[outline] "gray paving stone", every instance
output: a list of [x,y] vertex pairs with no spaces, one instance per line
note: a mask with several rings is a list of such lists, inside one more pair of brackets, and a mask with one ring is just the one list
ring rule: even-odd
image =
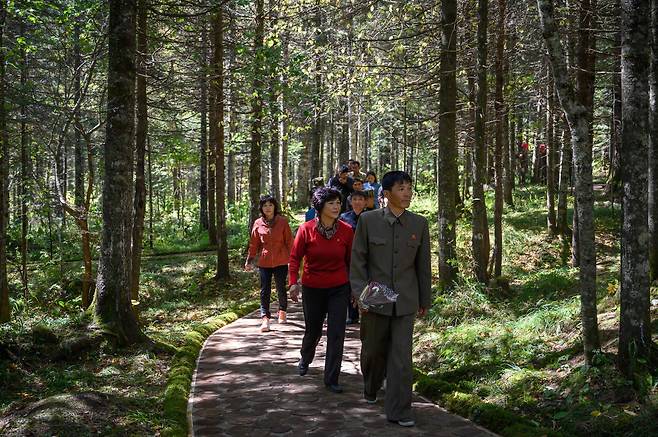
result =
[[370,405],[363,400],[363,385],[359,362],[360,343],[358,325],[349,325],[346,331],[345,349],[340,381],[345,390],[343,394],[334,394],[325,389],[322,378],[326,343],[323,339],[318,346],[315,359],[304,378],[298,375],[297,366],[304,326],[301,305],[292,303],[289,307],[287,324],[272,323],[270,333],[259,333],[260,319],[257,311],[218,330],[209,337],[200,355],[190,396],[191,434],[196,437],[211,436],[293,436],[302,435],[335,437],[386,436],[490,437],[495,435],[458,416],[453,415],[422,398],[416,397],[413,405],[417,423],[414,428],[404,428],[387,421],[383,412],[384,394],[380,392],[378,404]]

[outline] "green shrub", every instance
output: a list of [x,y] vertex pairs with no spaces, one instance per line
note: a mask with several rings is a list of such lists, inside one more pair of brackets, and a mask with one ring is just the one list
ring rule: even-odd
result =
[[455,390],[455,385],[441,379],[434,377],[425,375],[421,375],[417,380],[413,387],[414,391],[435,401],[441,400],[444,395],[451,393]]

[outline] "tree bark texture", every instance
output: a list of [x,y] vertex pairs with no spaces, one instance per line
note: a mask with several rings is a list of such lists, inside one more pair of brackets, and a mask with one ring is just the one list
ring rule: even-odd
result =
[[571,138],[568,126],[565,126],[562,135],[562,141],[560,153],[559,178],[558,189],[557,222],[557,231],[567,243],[571,236],[571,231],[568,225],[567,211],[569,188],[571,176],[572,160]]
[[444,0],[441,4],[441,44],[440,67],[441,85],[439,95],[439,107],[440,111],[439,130],[441,134],[439,139],[438,162],[438,200],[439,248],[439,287],[443,289],[451,288],[455,282],[457,273],[456,252],[456,228],[455,197],[458,187],[456,129],[456,48],[457,34],[456,20],[457,4],[456,0]]
[[554,16],[553,0],[537,0],[543,35],[547,47],[557,92],[570,127],[575,165],[575,194],[577,205],[580,259],[581,315],[583,334],[583,344],[587,362],[591,363],[595,351],[600,348],[597,317],[596,282],[596,256],[594,235],[592,173],[592,151],[590,139],[590,120],[587,107],[578,100],[568,74],[563,50]]
[[258,207],[260,194],[262,131],[263,107],[263,83],[265,58],[265,54],[263,50],[264,38],[264,21],[265,21],[263,0],[256,0],[256,16],[254,38],[254,50],[253,59],[254,65],[253,96],[251,102],[251,115],[252,119],[251,132],[250,162],[249,167],[249,185],[250,211],[249,230],[259,215],[259,211]]
[[647,220],[648,139],[646,134],[648,130],[648,84],[650,47],[647,42],[651,36],[649,32],[650,17],[649,2],[642,0],[622,0],[622,128],[621,173],[623,192],[622,204],[623,218],[621,237],[621,278],[618,364],[621,372],[631,378],[639,366],[643,367],[642,362],[648,362],[651,349],[651,338],[648,247],[650,238]]
[[229,267],[228,244],[226,221],[226,208],[225,167],[224,110],[224,30],[224,8],[221,4],[213,20],[214,49],[212,66],[213,78],[211,85],[214,98],[217,127],[216,143],[210,146],[216,149],[215,157],[216,179],[216,192],[210,194],[216,196],[217,230],[218,241],[217,252],[217,279],[225,279],[229,278]]
[[7,259],[6,255],[7,239],[7,206],[9,194],[8,187],[8,170],[9,172],[8,138],[6,118],[5,99],[6,76],[5,61],[4,38],[7,11],[5,2],[0,2],[0,323],[9,321],[11,316],[11,309],[9,301],[9,292],[7,272]]
[[650,281],[658,280],[658,0],[651,0],[651,59],[649,75],[649,86],[650,90],[649,99],[649,124],[650,140],[648,152],[648,223],[650,238],[649,250],[650,270]]
[[109,0],[109,38],[106,138],[104,146],[104,178],[102,202],[103,210],[103,221],[100,256],[97,281],[95,315],[103,328],[116,336],[117,343],[123,345],[139,342],[143,338],[130,300],[133,183],[132,183],[133,149],[135,126],[135,43],[136,0]]
[[147,20],[148,0],[137,0],[137,69],[136,92],[137,107],[135,147],[136,152],[135,167],[135,193],[133,201],[132,259],[131,284],[131,300],[139,301],[139,284],[141,268],[141,261],[143,246],[144,223],[146,203],[145,166],[145,159],[148,130],[148,113],[146,88],[148,43],[147,36]]
[[475,274],[478,280],[483,283],[488,283],[488,274],[487,269],[489,262],[490,242],[486,206],[484,188],[487,176],[487,154],[486,131],[487,87],[487,38],[488,16],[488,0],[479,0],[478,5],[477,54],[477,87],[475,111],[475,132],[473,202],[472,237],[472,247],[475,270]]
[[546,134],[546,147],[547,155],[546,160],[547,170],[546,174],[547,212],[547,226],[550,235],[555,235],[557,231],[555,201],[556,185],[555,174],[554,170],[556,165],[556,139],[554,127],[554,121],[555,105],[553,80],[549,78],[547,90]]
[[494,161],[495,173],[494,229],[494,276],[499,277],[502,273],[502,260],[503,240],[502,236],[503,192],[504,177],[503,170],[503,155],[504,129],[503,125],[505,109],[504,94],[504,81],[505,29],[506,0],[498,0],[498,16],[496,53],[495,64],[495,100],[494,104],[496,116],[495,141]]
[[209,226],[208,209],[208,139],[207,135],[208,87],[207,46],[208,38],[206,22],[205,17],[200,20],[201,30],[200,76],[199,75],[200,98],[199,106],[200,118],[199,173],[199,198],[200,206],[199,213],[200,215],[199,220],[201,228],[207,230]]

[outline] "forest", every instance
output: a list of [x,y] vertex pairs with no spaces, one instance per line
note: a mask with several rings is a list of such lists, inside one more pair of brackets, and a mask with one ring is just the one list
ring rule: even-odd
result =
[[414,336],[414,391],[494,432],[504,436],[658,435],[658,351],[655,346],[658,298],[658,0],[195,0],[0,0],[0,435],[187,435],[186,409],[190,380],[200,348],[210,332],[258,308],[258,277],[242,269],[261,194],[277,197],[294,231],[303,220],[314,181],[326,182],[351,159],[380,177],[389,170],[404,170],[413,177],[414,196],[410,210],[429,219],[432,245],[433,303],[427,316],[416,321]]

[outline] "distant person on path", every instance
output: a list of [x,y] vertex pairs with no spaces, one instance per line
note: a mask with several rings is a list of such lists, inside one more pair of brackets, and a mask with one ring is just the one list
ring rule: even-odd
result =
[[366,199],[366,207],[370,209],[377,209],[380,207],[379,200],[379,192],[382,185],[378,183],[376,173],[373,171],[368,171],[366,174],[366,181],[364,184],[364,190],[367,194]]
[[352,159],[349,162],[350,176],[354,179],[358,178],[362,180],[366,178],[365,174],[361,172],[361,166],[359,161]]
[[415,421],[412,412],[412,338],[415,316],[425,316],[431,302],[431,281],[430,246],[428,222],[424,217],[407,211],[412,197],[412,179],[406,172],[394,171],[385,174],[382,180],[382,188],[388,203],[387,207],[362,214],[358,222],[353,246],[350,273],[352,293],[355,299],[370,281],[378,282],[391,288],[399,294],[396,302],[373,307],[361,313],[361,368],[364,379],[364,398],[369,403],[375,403],[384,378],[387,382],[385,402],[385,411],[387,419],[402,426],[415,426]]
[[[352,207],[352,209],[340,215],[340,219],[351,226],[352,230],[355,231],[360,215],[367,209],[365,208],[366,202],[366,193],[362,191],[354,191],[349,197]],[[358,308],[353,305],[349,305],[348,308],[346,324],[358,323],[359,319],[359,313]]]
[[270,331],[270,308],[272,275],[274,276],[279,305],[278,318],[278,323],[286,323],[287,302],[286,281],[288,270],[288,261],[293,242],[291,230],[286,218],[280,214],[279,205],[276,199],[270,195],[260,197],[259,206],[261,217],[256,220],[252,228],[247,259],[244,267],[248,272],[253,270],[253,261],[257,258],[257,264],[260,276],[260,309],[262,321],[260,331],[265,332]]
[[[353,232],[349,225],[338,219],[341,207],[341,193],[334,188],[325,187],[317,189],[313,196],[313,205],[318,213],[318,217],[301,225],[296,235],[290,256],[289,267],[290,298],[296,302],[301,288],[305,325],[305,330],[301,350],[301,358],[298,364],[299,375],[304,377],[315,355],[315,351],[322,334],[325,315],[327,318],[327,341],[324,371],[324,382],[327,389],[335,393],[340,393],[344,390],[339,384],[339,377],[342,361],[346,321],[346,313],[350,297],[350,288],[348,271],[352,246]],[[304,259],[301,287],[298,285],[299,269],[302,259]]]
[[348,176],[349,170],[348,165],[341,165],[336,171],[336,173],[328,182],[327,186],[337,189],[341,195],[341,208],[340,213],[345,212],[347,207],[347,198],[353,190],[353,180]]
[[316,190],[324,185],[322,177],[317,177],[312,180],[312,187],[309,193],[309,207],[305,214],[305,221],[309,221],[313,219],[317,216],[317,212],[312,204],[313,194]]

